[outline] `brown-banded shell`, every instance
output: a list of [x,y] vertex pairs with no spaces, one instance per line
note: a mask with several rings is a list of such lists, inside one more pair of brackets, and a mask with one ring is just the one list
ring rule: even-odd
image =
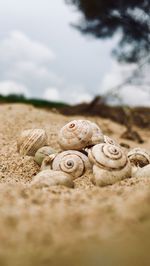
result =
[[72,178],[72,176],[66,173],[59,171],[48,170],[44,170],[37,174],[33,179],[31,183],[31,185],[39,188],[52,186],[61,185],[66,186],[70,188],[72,188],[74,185]]
[[42,147],[46,145],[47,145],[48,140],[47,135],[44,129],[28,129],[30,130],[25,130],[23,131],[18,139],[17,145],[18,151],[19,151],[21,155],[25,155],[34,156],[37,150]]
[[84,154],[78,151],[72,150],[68,150],[70,151],[64,151],[56,155],[49,156],[45,158],[42,164],[41,169],[49,169],[47,168],[57,171],[62,171],[71,175],[72,175],[73,179],[77,178],[83,175],[85,172],[86,171],[91,169],[91,165],[87,156]]
[[60,145],[60,147],[64,150],[70,150],[68,149],[75,150],[81,150],[81,149],[86,147],[91,139],[92,135],[92,128],[90,124],[87,120],[74,120],[70,122],[63,127],[61,129],[58,135],[58,141]]
[[34,159],[38,165],[39,163],[40,167],[43,161],[46,157],[47,156],[52,155],[50,154],[55,154],[56,152],[52,147],[48,146],[45,146],[37,150],[37,152],[35,154]]
[[138,167],[143,167],[149,164],[150,164],[150,152],[144,149],[140,148],[135,148],[131,150],[130,150],[128,154],[128,157],[132,165]]
[[93,165],[93,176],[92,181],[95,185],[102,186],[109,185],[121,180],[127,178],[131,177],[131,166],[126,155],[123,151],[119,146],[111,145],[112,144],[101,143],[103,144],[98,144],[91,148],[88,152],[89,159]]

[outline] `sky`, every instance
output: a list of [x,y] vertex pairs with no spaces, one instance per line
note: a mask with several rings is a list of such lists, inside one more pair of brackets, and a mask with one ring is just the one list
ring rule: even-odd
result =
[[[77,22],[81,15],[73,7],[66,5],[64,0],[6,0],[0,2],[0,93],[5,95],[12,93],[23,94],[28,97],[34,97],[57,101],[63,101],[75,104],[80,102],[92,100],[95,95],[104,94],[115,86],[123,82],[125,77],[127,77],[136,66],[120,66],[111,55],[111,52],[117,43],[118,36],[110,40],[102,41],[90,37],[84,36],[72,27],[70,23]],[[126,104],[135,105],[150,105],[150,94],[148,89],[144,90],[135,86],[128,85],[120,91],[120,100]],[[130,99],[128,96],[130,92]]]

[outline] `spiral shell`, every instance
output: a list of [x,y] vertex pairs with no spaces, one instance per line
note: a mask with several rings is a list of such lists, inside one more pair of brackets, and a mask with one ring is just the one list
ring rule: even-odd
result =
[[111,138],[106,135],[104,135],[104,143],[113,145],[118,146],[120,146],[115,140]]
[[60,145],[60,146],[63,150],[67,150],[71,149],[71,150],[75,149],[76,150],[80,150],[88,145],[89,141],[91,140],[92,134],[92,128],[89,122],[85,120],[73,120],[67,124],[62,128],[61,129],[58,136],[58,141]]
[[138,170],[136,171],[132,174],[132,177],[141,178],[150,178],[150,164],[147,165],[141,168],[140,167],[136,169]]
[[52,156],[46,157],[42,164],[41,170],[46,169],[49,167],[49,169],[52,169],[56,171],[63,171],[63,172],[71,174],[73,177],[73,179],[77,178],[83,175],[85,171],[91,169],[91,165],[87,156],[84,154],[78,151],[72,150],[68,150],[70,151],[64,151],[58,154],[52,158]]
[[102,143],[104,144],[98,144],[91,148],[88,153],[89,159],[93,164],[93,175],[92,182],[97,185],[99,186],[103,186],[107,185],[112,184],[125,178],[129,178],[131,175],[131,166],[126,155],[119,146],[108,144]]
[[25,155],[34,156],[37,150],[42,147],[46,145],[48,140],[47,135],[45,131],[46,130],[40,129],[31,129],[27,130],[24,130],[21,134],[19,138],[17,143],[18,151],[19,151],[21,155]]
[[42,171],[35,176],[31,183],[31,186],[34,186],[39,188],[52,186],[61,185],[66,186],[72,188],[74,185],[72,178],[72,176],[66,173],[59,171],[47,170],[43,170],[45,171]]
[[52,154],[55,154],[56,152],[54,149],[49,146],[45,146],[37,150],[37,153],[36,151],[34,159],[37,164],[41,165],[44,159],[44,157],[45,159],[47,155],[48,156]]
[[132,165],[135,165],[136,167],[140,166],[138,167],[143,167],[149,164],[150,164],[150,155],[149,151],[146,150],[141,148],[135,148],[131,150],[130,150],[128,154],[128,157]]

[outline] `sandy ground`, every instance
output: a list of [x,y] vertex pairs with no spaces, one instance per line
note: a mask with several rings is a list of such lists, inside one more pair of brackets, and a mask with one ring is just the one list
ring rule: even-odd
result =
[[[76,117],[67,117],[51,112],[40,110],[31,106],[19,105],[4,105],[0,107],[0,226],[0,266],[6,265],[17,266],[32,266],[65,265],[76,266],[85,265],[89,266],[136,265],[150,265],[150,254],[149,250],[150,238],[150,179],[128,179],[120,182],[114,185],[103,188],[99,188],[92,185],[87,175],[80,178],[75,181],[75,188],[71,189],[59,186],[40,189],[32,188],[30,185],[32,178],[39,170],[32,157],[21,157],[17,152],[16,141],[17,137],[21,130],[31,128],[45,128],[49,138],[49,144],[59,150],[57,139],[57,133],[61,126]],[[105,134],[111,136],[120,142],[127,143],[131,147],[142,146],[150,149],[150,132],[137,129],[141,135],[145,142],[139,145],[133,142],[120,139],[120,135],[125,131],[124,127],[108,120],[96,117],[92,118],[88,117],[87,119],[93,120],[101,127]]]

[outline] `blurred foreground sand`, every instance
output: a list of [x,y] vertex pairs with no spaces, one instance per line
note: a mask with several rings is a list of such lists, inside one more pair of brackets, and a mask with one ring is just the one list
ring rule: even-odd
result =
[[[40,110],[30,106],[13,104],[0,106],[0,265],[23,266],[74,265],[101,266],[150,265],[150,254],[149,250],[150,240],[150,179],[130,179],[122,181],[114,185],[103,188],[98,188],[92,185],[88,176],[84,176],[76,180],[74,189],[70,189],[63,187],[54,187],[39,189],[34,189],[29,186],[33,176],[39,171],[39,167],[35,163],[32,157],[27,157],[21,158],[16,149],[16,140],[18,135],[21,130],[31,128],[45,128],[49,138],[50,145],[59,150],[57,139],[57,133],[60,127],[69,121],[77,117],[67,117],[47,111]],[[124,140],[119,138],[125,129],[124,127],[108,120],[95,117],[96,118],[85,117],[99,124],[104,132],[118,141],[129,144],[131,147],[138,146],[150,148],[150,132],[145,130],[137,129],[141,135],[145,142],[139,145],[133,142]]]

